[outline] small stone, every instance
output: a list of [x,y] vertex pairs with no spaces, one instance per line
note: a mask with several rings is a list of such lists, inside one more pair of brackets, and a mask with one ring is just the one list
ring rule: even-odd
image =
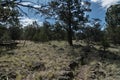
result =
[[33,71],[36,70],[40,70],[41,71],[45,70],[45,66],[44,63],[38,62],[34,63],[33,63],[31,67],[32,72]]
[[60,51],[64,51],[64,49],[62,48],[57,49]]
[[58,80],[71,80],[70,77],[66,76],[62,76],[58,77]]
[[56,45],[52,45],[53,48],[59,47]]
[[69,64],[70,69],[74,70],[77,66],[78,68],[78,63],[74,61]]

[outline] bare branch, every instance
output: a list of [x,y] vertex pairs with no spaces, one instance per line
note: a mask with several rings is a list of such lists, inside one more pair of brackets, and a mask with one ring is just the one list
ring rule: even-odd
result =
[[29,17],[26,12],[24,12],[18,5],[17,7],[25,16]]

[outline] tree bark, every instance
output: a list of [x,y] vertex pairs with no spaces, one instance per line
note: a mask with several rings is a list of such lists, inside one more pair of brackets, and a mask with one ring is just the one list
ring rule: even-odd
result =
[[72,15],[70,5],[71,7],[70,0],[68,3],[68,9],[69,13],[68,16],[69,14],[68,21],[68,36],[67,34],[68,38],[68,44],[71,46],[73,46],[72,37],[72,32],[71,23]]
[[69,33],[67,33],[68,39],[67,37],[68,41],[68,44],[71,46],[73,46],[72,37],[72,30],[71,25],[70,23],[69,28],[67,32]]

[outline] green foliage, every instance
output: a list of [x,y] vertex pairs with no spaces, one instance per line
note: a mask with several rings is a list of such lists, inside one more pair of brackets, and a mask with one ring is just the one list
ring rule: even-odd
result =
[[22,28],[18,26],[12,26],[8,28],[4,25],[1,25],[0,28],[0,40],[4,41],[5,39],[5,41],[8,40],[17,40],[21,39],[22,33]]
[[34,36],[36,32],[36,28],[31,25],[24,28],[24,39],[29,40],[33,40],[33,36]]
[[44,22],[43,26],[36,26],[36,24],[33,24],[24,28],[23,30],[23,34],[24,38],[22,39],[31,40],[37,42],[46,42],[52,40],[66,40],[66,37],[67,33],[65,29],[64,31],[64,28],[60,28],[63,27],[58,23],[53,24],[55,25],[50,25],[50,23],[46,21],[47,22]]
[[[102,39],[104,35],[104,32],[101,30],[101,25],[100,25],[100,22],[98,21],[98,19],[95,19],[95,20],[91,21],[91,23],[90,23],[92,26],[89,25],[85,25],[86,27],[83,26],[81,29],[81,32],[80,33],[78,33],[78,36],[80,37],[81,40],[83,40],[84,39],[86,41],[87,45],[90,45],[92,42],[100,42]],[[97,20],[97,21],[96,21]]]
[[106,28],[107,32],[107,35],[111,41],[115,44],[120,44],[120,35],[119,37],[120,33],[120,30],[119,32],[120,28],[120,4],[115,4],[117,5],[113,5],[108,8],[106,14],[107,30]]
[[33,41],[44,42],[45,42],[49,41],[48,36],[48,35],[45,31],[44,27],[40,27],[40,29],[39,27],[40,31],[38,31],[34,34],[33,39]]
[[39,33],[35,33],[35,35],[34,35],[32,40],[35,41],[40,41],[40,37]]
[[39,35],[39,41],[44,42],[50,41],[49,40],[47,34],[43,31],[41,31]]
[[1,38],[1,41],[4,41],[11,40],[11,38],[9,34],[9,33],[6,32],[6,34],[5,32]]
[[8,31],[9,29],[9,34],[12,40],[19,40],[21,36],[22,32],[20,27],[14,26],[13,27],[9,27]]
[[[86,19],[88,18],[84,17],[84,12],[89,10],[90,12],[90,9],[88,9],[90,5],[90,4],[89,2],[85,2],[88,4],[84,5],[81,5],[81,1],[77,0],[54,0],[56,1],[51,1],[49,4],[52,10],[53,12],[54,10],[54,14],[57,15],[57,19],[61,21],[63,21],[61,22],[67,26],[63,28],[67,31],[67,39],[70,46],[74,45],[73,44],[72,41],[73,33],[73,29],[77,29],[77,28],[81,21],[84,22],[88,20]],[[87,5],[87,9],[86,7]],[[74,4],[76,5],[73,5]]]
[[64,29],[62,25],[61,26],[59,22],[56,22],[53,27],[51,32],[52,34],[52,40],[66,40],[67,34],[66,30]]
[[106,21],[109,26],[114,27],[118,25],[120,25],[120,4],[115,4],[117,5],[113,5],[108,8],[106,14]]
[[94,19],[93,19],[92,23],[93,21],[93,26],[91,30],[92,40],[92,41],[96,42],[100,42],[102,38],[104,35],[104,31],[101,30],[101,26],[102,27],[100,23],[102,21],[100,19],[96,18]]
[[24,28],[24,34],[23,32],[24,36],[24,39],[29,40],[40,42],[45,42],[50,40],[50,28],[49,30],[50,24],[47,22],[45,22],[43,26],[42,28],[42,26],[40,27],[37,23],[33,23],[33,24],[28,26]]
[[11,40],[11,36],[10,36],[8,28],[7,28],[3,25],[1,25],[0,28],[0,41],[4,41]]
[[0,40],[1,38],[4,34],[5,33],[7,32],[7,28],[2,25],[0,25]]
[[102,47],[105,52],[107,48],[111,46],[110,45],[107,39],[106,40],[105,36],[101,42]]
[[[15,1],[11,2],[11,3],[10,5],[8,1],[8,4],[7,1],[2,1],[0,4],[1,4],[0,7],[0,22],[7,23],[12,24],[10,25],[14,25],[18,23],[19,23],[18,16],[19,16],[19,12],[16,8],[15,10],[15,6],[13,6],[13,2]],[[5,7],[6,7],[6,8],[5,9]],[[12,8],[12,9],[11,10],[11,8]]]

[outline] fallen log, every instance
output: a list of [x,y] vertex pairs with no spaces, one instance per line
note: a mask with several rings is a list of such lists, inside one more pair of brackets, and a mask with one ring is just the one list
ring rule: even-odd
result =
[[19,42],[2,42],[0,43],[0,47],[2,47],[8,49],[12,49],[16,47],[18,43]]

